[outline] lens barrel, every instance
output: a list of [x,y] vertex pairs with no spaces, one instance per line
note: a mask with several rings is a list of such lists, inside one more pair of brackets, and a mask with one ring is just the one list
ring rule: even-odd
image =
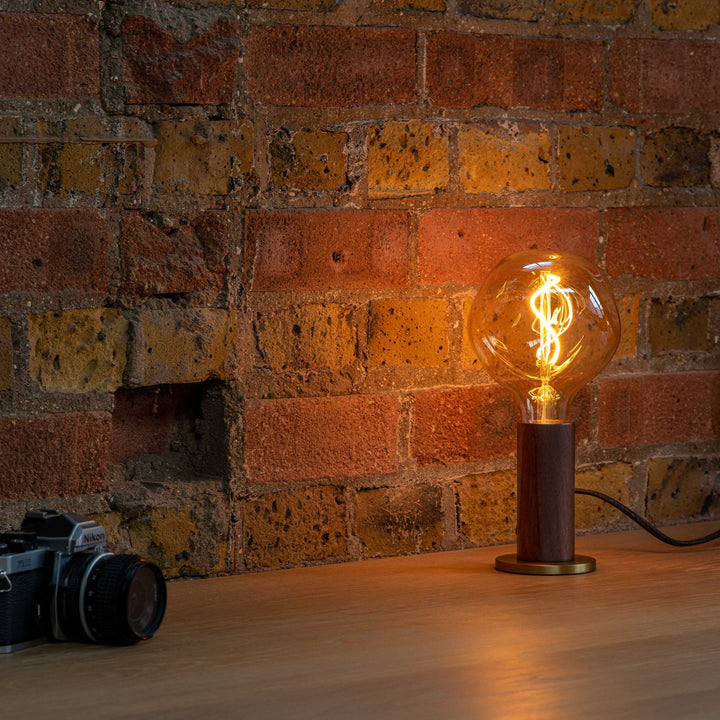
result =
[[153,636],[162,622],[166,605],[166,587],[161,571],[153,564],[135,555],[106,553],[102,554],[78,553],[71,558],[65,567],[58,587],[57,612],[59,625],[68,638],[89,640],[105,644],[128,645]]

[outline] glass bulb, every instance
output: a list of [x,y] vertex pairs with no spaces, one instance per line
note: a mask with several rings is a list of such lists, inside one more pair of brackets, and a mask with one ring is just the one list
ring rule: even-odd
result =
[[491,376],[514,393],[520,402],[524,423],[550,423],[565,422],[568,408],[577,391],[603,369],[616,350],[620,336],[620,318],[608,278],[597,266],[580,256],[539,251],[525,251],[508,256],[491,271],[472,304],[468,328],[476,353]]

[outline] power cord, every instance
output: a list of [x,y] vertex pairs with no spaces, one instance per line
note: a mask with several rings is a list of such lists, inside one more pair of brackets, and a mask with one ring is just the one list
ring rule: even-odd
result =
[[594,490],[580,488],[576,488],[575,493],[581,495],[588,495],[604,501],[617,509],[659,540],[670,545],[678,547],[685,547],[703,544],[714,540],[720,538],[720,529],[712,533],[695,539],[681,540],[670,537],[651,524],[644,518],[631,509],[612,497],[601,492]]

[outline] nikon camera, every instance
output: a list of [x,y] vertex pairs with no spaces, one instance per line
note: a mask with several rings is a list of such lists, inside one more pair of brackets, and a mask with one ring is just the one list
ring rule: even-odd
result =
[[0,653],[9,653],[48,639],[58,641],[79,640],[118,645],[128,645],[153,636],[162,622],[166,604],[165,582],[158,567],[135,555],[109,553],[104,527],[78,514],[39,510],[28,512],[19,531],[0,534]]

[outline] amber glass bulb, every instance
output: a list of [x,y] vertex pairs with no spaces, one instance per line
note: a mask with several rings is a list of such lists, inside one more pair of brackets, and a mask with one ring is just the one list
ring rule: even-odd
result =
[[539,251],[527,251],[514,254],[504,259],[491,271],[472,304],[469,319],[469,331],[476,353],[491,376],[514,393],[520,402],[524,422],[539,423],[565,422],[569,405],[579,389],[601,371],[615,353],[620,337],[620,320],[610,284],[605,274],[591,262],[579,256]]

